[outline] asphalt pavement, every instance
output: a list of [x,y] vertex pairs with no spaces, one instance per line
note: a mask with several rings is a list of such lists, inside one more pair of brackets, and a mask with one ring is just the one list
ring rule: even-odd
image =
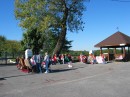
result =
[[53,72],[47,74],[43,73],[39,74],[25,73],[17,69],[15,65],[11,66],[0,66],[0,97],[130,97],[130,62],[113,62],[105,64],[93,64],[95,65],[90,64],[86,64],[78,62],[79,63],[73,63],[73,67],[72,68],[68,68],[67,64],[62,64],[52,65],[51,68]]

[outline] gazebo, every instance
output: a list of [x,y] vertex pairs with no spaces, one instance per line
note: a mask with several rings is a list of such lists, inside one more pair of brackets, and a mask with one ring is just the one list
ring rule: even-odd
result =
[[[108,50],[107,57],[108,62],[109,60],[113,60],[120,56],[121,54],[123,58],[126,62],[127,61],[130,60],[130,37],[121,32],[119,32],[119,31],[115,33],[102,41],[95,45],[95,47],[100,47],[100,54],[102,54],[102,48],[107,48]],[[122,53],[120,54],[116,54],[116,50],[117,48],[121,48],[122,49]],[[110,54],[110,50],[108,49],[112,48],[114,49],[114,53],[112,54]],[[128,50],[126,52],[126,48],[127,46]]]

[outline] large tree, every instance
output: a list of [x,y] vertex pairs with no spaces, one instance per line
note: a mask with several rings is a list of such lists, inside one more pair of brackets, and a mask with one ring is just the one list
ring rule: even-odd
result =
[[[58,35],[55,34],[57,33],[50,32],[46,33],[49,35],[45,36],[40,32],[37,31],[37,29],[33,29],[29,31],[24,33],[23,34],[23,41],[22,39],[21,43],[23,47],[23,51],[24,50],[29,47],[32,48],[33,53],[36,54],[41,50],[43,50],[43,52],[49,52],[51,54],[53,53],[53,49],[54,49],[58,39]],[[68,48],[71,48],[71,42],[73,41],[68,41],[66,38],[65,41],[63,48],[62,47],[62,52],[66,52],[70,49]],[[48,36],[50,37],[47,37]]]
[[67,31],[73,32],[77,32],[79,30],[83,30],[82,14],[85,8],[84,3],[86,1],[90,1],[88,0],[15,0],[15,15],[18,20],[20,20],[20,26],[26,30],[36,29],[39,31],[37,32],[42,32],[42,35],[49,35],[46,33],[52,32],[57,33],[58,36],[57,43],[53,52],[54,53],[60,53],[64,45],[66,37]]

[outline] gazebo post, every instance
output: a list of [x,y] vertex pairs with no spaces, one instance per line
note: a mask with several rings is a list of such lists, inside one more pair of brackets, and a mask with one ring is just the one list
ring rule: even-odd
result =
[[128,46],[128,54],[127,52],[128,56],[127,54],[128,60],[130,60],[130,46]]
[[128,45],[128,55],[130,52],[130,50],[129,52],[130,48]]
[[116,48],[114,48],[114,55],[116,55]]
[[121,47],[121,52],[123,55],[123,47]]
[[110,60],[109,56],[110,58],[110,51],[108,46],[108,61]]
[[100,47],[100,54],[102,54],[102,47]]
[[125,58],[126,55],[126,51],[124,46],[123,48],[123,55]]

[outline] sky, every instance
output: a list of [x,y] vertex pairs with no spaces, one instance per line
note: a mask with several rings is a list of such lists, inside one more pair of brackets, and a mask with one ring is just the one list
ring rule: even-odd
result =
[[[86,2],[85,5],[86,7],[86,11],[84,11],[82,19],[85,24],[84,25],[84,30],[77,33],[75,33],[67,32],[67,39],[69,40],[73,40],[71,50],[87,50],[85,51],[100,49],[93,46],[95,45],[108,37],[113,34],[117,32],[118,30],[123,33],[129,36],[130,36],[130,0],[90,0],[90,2]],[[15,40],[19,41],[22,40],[23,35],[22,37],[23,31],[21,27],[19,27],[19,25],[18,20],[15,19],[14,10],[14,1],[16,0],[0,0],[0,35],[4,36],[9,40]],[[124,2],[121,1],[126,1]],[[121,2],[118,2],[119,1]]]

